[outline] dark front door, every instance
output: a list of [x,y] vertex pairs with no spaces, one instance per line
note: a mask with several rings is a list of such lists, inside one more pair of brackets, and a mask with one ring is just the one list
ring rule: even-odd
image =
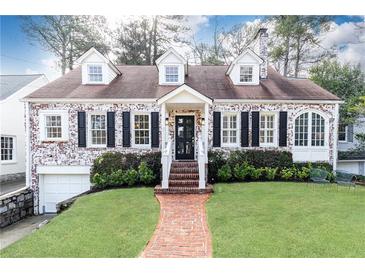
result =
[[194,116],[176,116],[176,137],[175,141],[176,155],[176,160],[190,160],[194,159],[194,138],[195,140],[194,131]]

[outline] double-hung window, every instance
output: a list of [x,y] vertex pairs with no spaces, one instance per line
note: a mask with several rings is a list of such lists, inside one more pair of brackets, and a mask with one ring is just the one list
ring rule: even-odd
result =
[[62,138],[62,116],[60,115],[46,115],[45,118],[45,134],[46,139],[58,139]]
[[325,138],[324,139],[325,132],[324,128],[325,126],[325,122],[323,117],[316,113],[312,113],[312,128],[311,145],[314,146],[324,146],[324,142]]
[[150,115],[148,114],[135,114],[133,123],[134,127],[134,145],[139,146],[149,146],[150,144]]
[[346,124],[340,124],[338,130],[338,140],[341,142],[347,142],[347,128]]
[[275,145],[275,114],[273,113],[268,113],[270,114],[262,113],[264,114],[260,114],[260,145],[264,145],[273,146]]
[[222,123],[222,141],[223,145],[232,146],[237,145],[238,143],[238,115],[233,113],[225,113],[223,114]]
[[253,81],[253,66],[240,66],[240,82],[243,83],[249,83]]
[[41,110],[39,114],[40,115],[39,120],[40,124],[40,137],[41,141],[50,141],[54,142],[63,141],[68,141],[68,110]]
[[106,146],[107,136],[106,119],[106,115],[104,114],[91,114],[89,120],[89,127],[90,145],[93,146]]
[[169,66],[165,66],[165,79],[166,83],[177,83],[179,80],[178,66],[174,65],[175,66],[170,65]]
[[5,162],[3,163],[10,162],[14,162],[15,160],[15,137],[13,136],[1,136],[1,162]]
[[88,81],[91,83],[102,83],[103,81],[102,65],[88,65]]

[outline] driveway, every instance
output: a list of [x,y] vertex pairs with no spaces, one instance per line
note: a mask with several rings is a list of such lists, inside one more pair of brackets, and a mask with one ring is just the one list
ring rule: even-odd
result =
[[163,194],[156,196],[160,203],[160,220],[155,232],[141,256],[151,258],[193,258],[212,257],[211,237],[207,223],[205,209],[205,202],[209,199],[209,194]]
[[15,191],[18,189],[22,188],[26,186],[25,180],[20,180],[18,181],[4,182],[0,182],[0,196],[5,194],[8,193]]
[[29,217],[11,225],[0,230],[0,249],[2,249],[13,243],[30,234],[44,221],[52,219],[57,214],[44,214],[46,215],[41,215]]

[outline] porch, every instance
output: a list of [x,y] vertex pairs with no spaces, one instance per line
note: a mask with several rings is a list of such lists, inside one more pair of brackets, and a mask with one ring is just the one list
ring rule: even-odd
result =
[[212,100],[186,85],[182,85],[173,91],[160,98],[157,103],[161,105],[161,111],[160,115],[161,119],[162,147],[162,183],[154,189],[156,193],[203,193],[212,192],[212,188],[207,183],[208,145],[208,127],[209,111]]

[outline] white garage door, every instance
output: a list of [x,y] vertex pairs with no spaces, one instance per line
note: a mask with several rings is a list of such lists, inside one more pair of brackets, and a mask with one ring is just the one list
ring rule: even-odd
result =
[[83,174],[74,174],[70,175],[62,174],[48,174],[43,176],[43,190],[44,212],[48,213],[52,212],[56,212],[56,204],[67,199],[71,198],[84,192],[90,190],[90,184],[89,175]]

